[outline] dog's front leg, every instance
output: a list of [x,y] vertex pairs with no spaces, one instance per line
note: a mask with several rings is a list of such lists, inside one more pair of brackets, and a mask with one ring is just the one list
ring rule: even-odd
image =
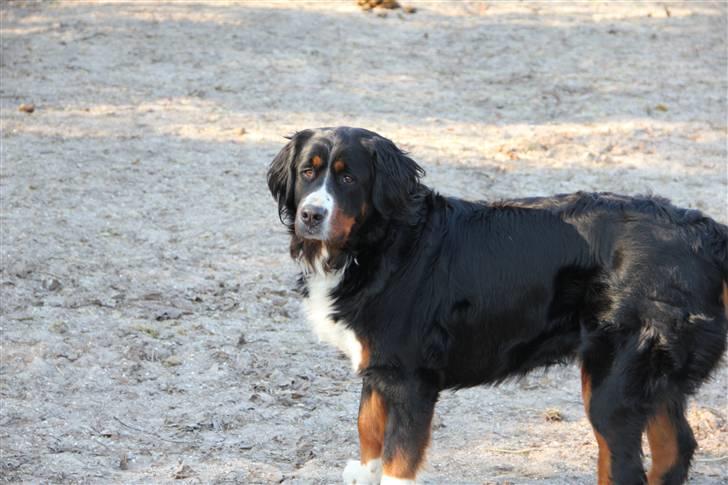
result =
[[355,484],[360,485],[379,484],[382,472],[382,456],[387,418],[387,406],[381,393],[375,389],[365,378],[363,384],[358,419],[358,428],[360,444],[360,461],[349,461],[344,471],[343,477],[346,484]]
[[364,379],[358,422],[361,456],[360,462],[350,461],[344,472],[344,481],[348,484],[377,484],[388,485],[414,485],[418,470],[423,463],[426,449],[429,443],[432,417],[438,394],[437,388],[427,381],[411,375],[406,377],[391,379],[391,374],[388,379],[374,380]]
[[424,461],[426,449],[430,441],[432,417],[439,392],[431,382],[418,376],[410,376],[395,385],[387,386],[385,396],[388,404],[386,425],[382,458],[383,468],[382,485],[414,485],[417,473]]

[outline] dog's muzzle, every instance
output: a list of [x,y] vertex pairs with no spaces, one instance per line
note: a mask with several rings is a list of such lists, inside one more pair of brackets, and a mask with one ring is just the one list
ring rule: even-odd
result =
[[298,236],[307,239],[312,239],[321,240],[325,239],[325,228],[327,224],[328,210],[324,207],[313,205],[307,205],[300,208],[297,215],[295,223],[295,231]]

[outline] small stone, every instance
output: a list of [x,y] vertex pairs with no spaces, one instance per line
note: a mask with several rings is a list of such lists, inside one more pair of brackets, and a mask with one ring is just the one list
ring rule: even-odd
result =
[[47,278],[49,279],[44,279],[42,283],[43,288],[47,290],[48,291],[56,291],[60,289],[61,288],[61,284],[59,280],[55,278]]
[[67,325],[64,322],[58,321],[50,325],[49,330],[55,333],[60,334],[66,334],[69,330]]
[[166,367],[174,367],[178,366],[182,364],[182,362],[181,358],[176,355],[171,355],[173,356],[168,357],[162,361],[162,365]]
[[553,422],[560,422],[564,419],[563,415],[559,410],[555,409],[547,409],[544,413],[544,417],[546,421]]
[[159,321],[174,320],[180,319],[184,315],[188,315],[190,312],[171,307],[165,308],[158,311],[155,316],[155,320]]
[[179,467],[176,469],[172,475],[172,478],[177,479],[183,479],[191,477],[194,473],[194,470],[188,465],[180,463]]
[[35,110],[35,105],[31,103],[22,103],[18,108],[19,112],[24,112],[29,114],[34,112]]

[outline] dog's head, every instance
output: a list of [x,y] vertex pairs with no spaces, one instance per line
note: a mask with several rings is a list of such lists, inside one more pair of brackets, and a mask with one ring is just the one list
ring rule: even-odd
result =
[[292,254],[296,257],[303,255],[309,262],[326,254],[338,253],[351,249],[359,230],[372,220],[383,224],[405,211],[424,171],[389,140],[370,131],[358,128],[338,127],[300,131],[296,133],[272,161],[268,174],[268,185],[279,206],[280,217],[293,233]]

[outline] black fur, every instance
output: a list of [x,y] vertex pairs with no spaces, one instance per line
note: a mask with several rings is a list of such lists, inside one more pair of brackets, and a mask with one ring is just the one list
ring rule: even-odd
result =
[[294,199],[295,179],[296,180],[294,158],[299,151],[302,144],[314,133],[310,130],[302,130],[290,137],[288,142],[283,149],[279,152],[270,165],[267,178],[269,189],[276,199],[278,203],[279,216],[282,222],[290,228],[292,227],[292,218],[295,213],[295,203]]
[[682,458],[666,479],[669,484],[684,481],[695,444],[684,416],[685,401],[714,371],[725,349],[727,322],[722,292],[728,278],[728,229],[697,211],[678,208],[659,197],[629,197],[606,193],[585,193],[478,203],[442,196],[420,183],[422,169],[388,140],[362,129],[328,128],[297,134],[271,165],[268,182],[285,218],[295,216],[295,172],[301,145],[317,138],[329,140],[330,150],[363,146],[368,156],[354,149],[346,162],[371,172],[366,189],[372,211],[358,219],[346,244],[329,250],[337,259],[331,270],[345,268],[343,280],[332,294],[336,301],[334,319],[350,327],[369,348],[369,363],[361,372],[366,386],[380,391],[390,405],[393,423],[385,438],[384,460],[395,446],[411,449],[410,438],[421,433],[422,424],[397,429],[397,421],[427,421],[440,389],[498,383],[540,367],[579,360],[591,380],[590,421],[608,442],[612,455],[612,478],[619,483],[644,482],[639,441],[646,424],[660,406],[667,406],[678,434]]
[[362,140],[362,145],[369,149],[373,166],[374,178],[372,188],[372,195],[371,199],[375,209],[386,218],[391,218],[405,211],[408,207],[410,194],[416,191],[421,177],[425,175],[424,170],[401,150],[391,141],[378,135],[373,137]]

